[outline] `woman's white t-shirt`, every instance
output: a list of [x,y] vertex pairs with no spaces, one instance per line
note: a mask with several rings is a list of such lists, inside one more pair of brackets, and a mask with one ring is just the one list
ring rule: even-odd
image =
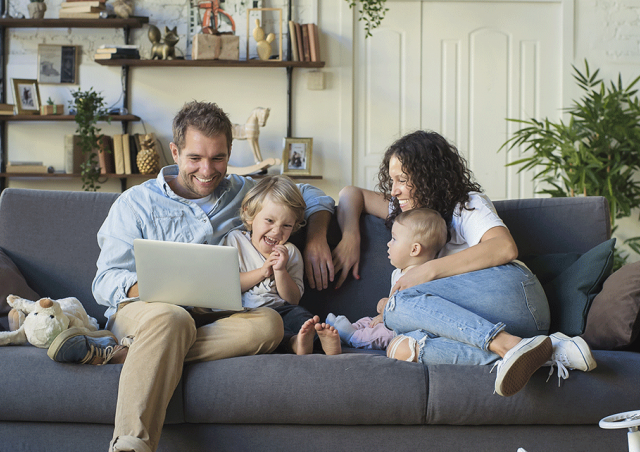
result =
[[467,208],[463,209],[462,204],[458,204],[455,209],[449,229],[451,235],[451,239],[440,252],[438,257],[441,257],[454,254],[475,245],[479,243],[484,234],[489,230],[498,226],[506,227],[504,223],[498,215],[491,201],[485,194],[477,192],[470,192]]

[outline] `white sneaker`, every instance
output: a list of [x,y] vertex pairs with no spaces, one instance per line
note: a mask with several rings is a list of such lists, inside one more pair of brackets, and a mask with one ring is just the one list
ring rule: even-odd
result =
[[506,397],[512,396],[524,388],[533,373],[549,360],[552,352],[552,345],[549,336],[537,336],[535,337],[522,339],[519,343],[506,353],[502,360],[497,361],[493,368],[497,367],[497,373],[495,385],[495,392],[500,395]]
[[551,377],[554,370],[554,364],[558,370],[558,386],[560,386],[562,379],[566,380],[569,376],[569,369],[574,369],[586,372],[590,371],[596,368],[597,364],[588,345],[582,338],[578,336],[572,338],[562,333],[558,332],[550,335],[553,348],[552,356],[545,366],[551,366],[547,382]]
[[562,333],[558,332],[550,335],[553,348],[551,359],[546,365],[551,365],[559,362],[569,369],[580,370],[586,372],[590,371],[596,368],[597,364],[588,345],[582,338],[578,336],[571,338]]

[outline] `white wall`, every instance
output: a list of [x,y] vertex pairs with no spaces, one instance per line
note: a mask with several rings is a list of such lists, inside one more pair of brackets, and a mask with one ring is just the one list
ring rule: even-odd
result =
[[[294,18],[301,22],[317,20],[321,31],[321,55],[325,63],[326,90],[308,91],[304,85],[309,69],[295,69],[294,74],[293,97],[293,137],[314,137],[312,171],[324,178],[313,183],[335,197],[342,186],[352,183],[353,73],[352,63],[353,17],[346,0],[296,1]],[[266,127],[261,130],[260,143],[264,157],[280,157],[283,137],[286,133],[286,73],[284,69],[198,68],[133,68],[131,72],[131,112],[143,118],[147,131],[156,133],[167,151],[171,135],[171,118],[184,102],[194,99],[215,101],[228,112],[233,122],[243,123],[255,106],[271,107],[271,113]],[[640,74],[640,2],[636,0],[575,0],[575,23],[573,64],[581,68],[586,57],[593,68],[599,68],[604,79],[615,78],[621,73],[626,84]],[[91,56],[98,45],[123,42],[121,31],[73,29],[12,29],[9,34],[10,53],[8,61],[8,77],[35,78],[37,43],[83,45],[80,79],[82,90],[91,87],[103,92],[109,105],[116,103],[120,94],[120,69],[95,65]],[[74,131],[73,123],[35,123],[31,124],[11,124],[9,130],[9,157],[20,160],[40,160],[55,167],[62,167],[63,135]],[[169,0],[135,0],[135,14],[149,16],[150,22],[160,27],[177,25],[182,38],[178,48],[185,49],[187,3]],[[10,186],[59,189],[81,189],[80,181],[52,182],[12,180]],[[50,96],[59,103],[67,103],[71,97],[67,87],[43,85],[40,92],[44,101]],[[236,142],[232,152],[232,165],[251,164],[251,154],[245,142]],[[633,218],[621,223],[618,238],[640,235],[637,213]],[[133,31],[133,41],[140,44],[145,57],[150,47],[145,28]],[[47,0],[48,10],[45,17],[56,18],[60,0]],[[11,12],[19,11],[27,14],[27,0],[12,0]],[[570,79],[565,86],[566,98],[574,99],[579,93]],[[120,191],[119,181],[110,181],[103,190]],[[283,0],[264,0],[263,6],[284,6]],[[118,133],[119,124],[104,127],[105,132]],[[142,123],[133,123],[132,132],[142,132]],[[393,0],[387,3],[393,9]]]

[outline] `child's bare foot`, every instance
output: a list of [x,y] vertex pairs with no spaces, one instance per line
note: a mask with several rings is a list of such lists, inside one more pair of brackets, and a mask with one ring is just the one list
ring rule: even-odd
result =
[[336,355],[342,353],[341,347],[341,343],[338,330],[337,330],[332,326],[328,324],[324,323],[315,323],[315,329],[318,335],[323,349],[326,355]]
[[295,354],[300,355],[312,354],[313,350],[313,342],[315,337],[316,331],[314,327],[320,321],[319,316],[314,316],[313,318],[306,321],[300,329],[298,334],[290,339],[291,348]]

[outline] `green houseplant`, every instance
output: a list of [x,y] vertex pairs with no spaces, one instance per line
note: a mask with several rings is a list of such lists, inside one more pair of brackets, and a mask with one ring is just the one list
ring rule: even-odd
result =
[[[634,87],[640,80],[640,76],[625,87],[619,74],[617,83],[612,82],[608,85],[598,77],[599,70],[591,72],[586,59],[583,73],[574,66],[574,78],[584,94],[567,109],[569,122],[531,119],[527,120],[508,120],[523,124],[502,147],[510,150],[519,146],[526,157],[507,164],[520,166],[519,171],[530,170],[534,172],[533,179],[547,183],[537,192],[557,197],[588,195],[604,196],[609,202],[612,231],[616,230],[616,220],[630,216],[633,209],[640,206],[640,183],[637,178],[640,167],[640,104]],[[635,252],[640,254],[640,236],[624,241]],[[628,258],[617,251],[617,268]]]
[[86,191],[96,191],[101,187],[97,185],[100,172],[98,157],[99,141],[101,138],[100,129],[96,125],[98,121],[105,121],[110,122],[110,118],[107,113],[103,97],[101,94],[94,91],[91,87],[88,91],[77,90],[72,92],[73,99],[70,103],[70,108],[75,109],[75,121],[77,125],[76,133],[80,136],[79,145],[85,158],[81,166],[81,175],[83,183],[83,189]]
[[365,38],[372,36],[371,31],[379,26],[384,18],[388,8],[385,8],[386,0],[346,0],[349,4],[350,8],[354,8],[358,5],[359,21],[365,21],[365,31],[366,33]]

